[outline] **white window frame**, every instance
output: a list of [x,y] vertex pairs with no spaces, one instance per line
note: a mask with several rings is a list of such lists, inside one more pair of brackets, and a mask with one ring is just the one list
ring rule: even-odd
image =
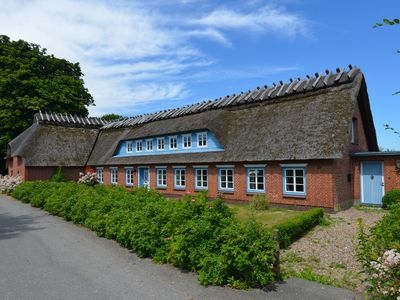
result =
[[[160,167],[156,168],[156,187],[161,188],[166,188],[167,186],[167,168],[165,167]],[[165,179],[164,177],[165,174]],[[161,179],[160,177],[161,175]]]
[[[119,184],[118,183],[118,167],[110,167],[110,184],[115,185]],[[114,173],[115,171],[115,175]]]
[[[206,132],[201,132],[197,133],[197,147],[200,148],[206,148],[208,145],[208,133]],[[200,138],[201,136],[205,136],[205,140],[202,139],[202,145],[200,145]],[[205,145],[204,143],[205,141]]]
[[[163,138],[157,138],[157,149],[158,151],[162,151],[165,150],[165,139]],[[162,145],[162,148],[160,148],[160,144]],[[163,143],[160,143],[161,141]]]
[[[185,190],[186,188],[186,179],[187,181],[186,174],[186,169],[184,168],[174,168],[174,189],[181,190]],[[184,177],[182,181],[182,172]],[[181,183],[184,182],[184,184]]]
[[[170,150],[174,150],[178,149],[178,140],[177,136],[170,136],[169,139],[169,148]],[[175,146],[174,148],[172,147],[171,146],[172,139],[175,139],[176,148]]]
[[[192,148],[192,135],[190,134],[183,134],[182,137],[182,148],[184,149],[188,149]],[[186,145],[185,147],[185,143],[190,145]],[[187,139],[187,141],[184,140]]]
[[[96,176],[99,184],[103,184],[104,182],[104,168],[102,167],[96,167]],[[100,174],[102,175],[99,175]]]
[[[153,151],[153,139],[146,139],[146,151]],[[149,145],[151,146],[149,149]]]
[[133,145],[132,141],[127,141],[126,144],[126,153],[132,153],[133,151]]
[[[199,168],[194,168],[194,176],[195,186],[195,190],[207,190],[208,188],[208,168],[201,168],[197,167]],[[199,182],[198,180],[198,176],[200,175],[200,180]],[[204,180],[204,175],[206,176],[206,180]],[[198,183],[200,182],[200,186]],[[200,174],[199,173],[200,171]]]
[[[224,191],[233,192],[234,190],[234,177],[235,179],[234,172],[234,168],[232,167],[219,167],[218,170],[218,190],[220,191]],[[232,176],[232,187],[228,187],[228,184],[231,182],[227,180],[230,175],[228,175],[227,171],[231,171],[232,173],[231,178]],[[226,187],[222,187],[222,180],[224,176],[224,180],[226,183]],[[223,177],[222,175],[222,171],[225,171],[226,173]]]
[[[302,165],[282,165],[282,172],[283,194],[287,196],[306,196],[306,167],[303,163]],[[293,173],[293,183],[289,183],[294,186],[293,187],[293,191],[288,191],[287,188],[287,171],[292,169]],[[296,176],[296,170],[301,170],[303,173],[303,183],[297,183],[297,177],[301,177],[300,176]],[[303,186],[303,191],[297,191],[297,185],[299,185]]]
[[[266,185],[265,174],[266,176],[265,166],[246,166],[246,172],[247,192],[250,193],[264,193],[266,190]],[[253,171],[256,173],[255,182],[256,189],[252,189],[250,186],[250,172]],[[262,182],[258,180],[259,178],[258,174],[257,176],[258,171],[262,171],[263,173],[262,178]],[[261,182],[263,185],[263,189],[259,189],[258,186]]]
[[125,167],[125,185],[128,186],[133,186],[134,182],[134,168],[132,167]]
[[[136,140],[136,152],[143,152],[143,142],[142,140],[138,140],[137,142]],[[140,148],[139,146],[140,144]]]

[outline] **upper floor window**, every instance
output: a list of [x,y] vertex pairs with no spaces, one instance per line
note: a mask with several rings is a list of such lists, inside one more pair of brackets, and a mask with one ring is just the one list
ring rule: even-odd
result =
[[165,168],[157,168],[157,175],[156,186],[159,187],[165,188],[167,185],[167,169]]
[[127,153],[131,153],[133,151],[132,142],[126,142],[126,151]]
[[153,149],[153,141],[152,139],[148,139],[147,141],[146,139],[146,151],[152,151]]
[[142,152],[143,150],[143,148],[142,141],[136,141],[136,151],[138,152]]
[[126,186],[132,186],[133,184],[134,176],[134,172],[133,168],[129,167],[131,168],[125,168],[125,172]]
[[208,187],[208,169],[206,168],[195,168],[195,188],[196,190],[201,189],[207,189]]
[[165,148],[165,143],[164,138],[157,138],[157,150],[164,150]]
[[247,167],[247,191],[250,192],[264,192],[265,190],[265,167]]
[[203,133],[198,133],[197,136],[197,146],[200,147],[207,147],[207,132],[201,132]]
[[357,119],[355,118],[352,119],[351,128],[351,142],[352,144],[356,144],[357,142]]
[[118,168],[114,167],[116,168],[110,168],[110,183],[115,185],[118,184]]
[[234,169],[230,167],[222,167],[218,169],[218,184],[218,189],[222,191],[233,191],[234,189]]
[[186,187],[186,173],[184,168],[178,168],[174,169],[174,185],[175,189],[185,189]]
[[102,168],[96,168],[96,172],[97,180],[100,184],[103,184],[104,180],[104,169]]
[[188,149],[186,148],[190,148],[192,147],[192,143],[191,134],[186,134],[182,136],[183,142],[183,148]]
[[169,137],[169,147],[171,150],[176,149],[177,149],[177,138],[176,136],[173,136]]
[[282,171],[283,175],[283,193],[287,195],[306,195],[306,169],[303,165],[295,166],[288,166],[283,167]]

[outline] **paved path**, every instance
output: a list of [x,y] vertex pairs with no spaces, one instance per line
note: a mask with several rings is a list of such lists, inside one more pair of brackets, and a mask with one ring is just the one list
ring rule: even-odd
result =
[[0,195],[0,299],[36,299],[40,300],[55,299],[222,299],[353,299],[356,295],[346,290],[334,288],[302,280],[292,279],[285,283],[271,287],[267,290],[254,289],[246,291],[240,291],[222,287],[204,287],[199,285],[194,274],[186,273],[168,265],[158,265],[147,259],[142,259],[122,248],[115,242],[97,237],[93,232],[53,216],[8,197]]

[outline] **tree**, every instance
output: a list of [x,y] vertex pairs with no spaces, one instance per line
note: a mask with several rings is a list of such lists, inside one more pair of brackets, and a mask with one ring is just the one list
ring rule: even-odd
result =
[[101,117],[103,119],[107,121],[113,121],[123,118],[123,116],[113,113],[109,113],[111,114],[106,114]]
[[[7,143],[31,125],[34,113],[39,110],[82,115],[86,117],[88,113],[87,106],[95,104],[89,91],[85,88],[79,63],[73,63],[47,54],[45,49],[36,44],[32,44],[22,40],[14,41],[4,35],[0,35],[0,155],[5,154]],[[4,172],[4,163],[2,159],[0,169]]]

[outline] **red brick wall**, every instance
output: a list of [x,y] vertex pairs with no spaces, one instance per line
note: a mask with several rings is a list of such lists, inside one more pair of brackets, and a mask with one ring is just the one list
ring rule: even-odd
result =
[[22,157],[18,156],[14,156],[7,159],[8,173],[8,175],[13,176],[19,175],[25,180],[26,180],[26,176],[24,164]]
[[[25,180],[47,180],[51,178],[54,174],[55,173],[57,168],[55,167],[26,167],[26,176]],[[84,167],[63,167],[62,170],[65,176],[68,180],[72,180],[77,181],[79,178],[79,174],[80,172],[84,172]]]

